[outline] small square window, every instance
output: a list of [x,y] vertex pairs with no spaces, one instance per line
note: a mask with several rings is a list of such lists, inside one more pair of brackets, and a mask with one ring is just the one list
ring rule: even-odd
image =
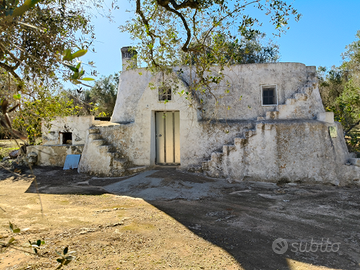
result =
[[262,105],[277,105],[277,101],[276,88],[275,86],[263,86],[262,89]]
[[62,144],[70,144],[71,146],[72,142],[72,133],[68,132],[63,132],[62,135]]
[[170,101],[171,99],[171,88],[167,88],[163,87],[161,89],[160,87],[158,91],[159,97],[159,101]]

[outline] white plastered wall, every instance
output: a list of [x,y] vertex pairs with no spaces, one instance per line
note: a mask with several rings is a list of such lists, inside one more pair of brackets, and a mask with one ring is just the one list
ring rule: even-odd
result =
[[[180,149],[181,163],[184,162],[182,153],[185,153],[190,147],[191,139],[189,140],[194,129],[198,128],[197,114],[195,109],[191,108],[184,96],[181,96],[175,92],[187,91],[186,86],[181,81],[177,81],[172,87],[172,99],[166,103],[163,101],[159,101],[158,94],[158,87],[161,86],[164,78],[162,74],[159,74],[151,79],[143,92],[143,94],[139,100],[135,111],[134,118],[135,121],[133,130],[137,130],[132,135],[132,139],[134,142],[134,148],[143,150],[141,154],[136,150],[137,155],[132,157],[134,164],[143,165],[154,165],[155,163],[156,152],[155,143],[155,111],[180,111]],[[155,89],[151,89],[153,85]]]
[[62,145],[62,140],[61,133],[68,132],[72,132],[72,145],[80,145],[85,144],[86,137],[86,133],[89,128],[99,122],[94,120],[94,116],[70,116],[66,117],[58,117],[54,120],[50,122],[50,126],[49,130],[43,123],[42,127],[42,131],[43,145]]
[[[162,102],[158,100],[158,89],[164,81],[172,80],[175,75],[180,79],[171,87],[178,92],[188,91],[187,85],[191,84],[190,70],[186,67],[182,67],[183,72],[179,74],[174,73],[170,75],[159,74],[154,75],[143,69],[128,70],[121,74],[117,100],[111,122],[122,124],[113,130],[107,129],[102,131],[108,137],[118,137],[118,140],[108,140],[113,143],[136,165],[155,165],[155,122],[154,115],[156,111],[180,111],[180,144],[181,166],[185,167],[193,164],[198,164],[209,157],[214,150],[221,149],[224,144],[232,143],[236,134],[250,128],[254,128],[256,118],[263,115],[268,111],[277,110],[279,105],[283,104],[296,93],[302,90],[310,77],[315,78],[315,68],[298,63],[269,63],[267,64],[252,64],[232,66],[224,70],[225,78],[219,87],[215,87],[216,94],[221,95],[226,89],[226,85],[229,81],[231,86],[230,93],[222,98],[218,109],[215,105],[215,100],[208,96],[204,98],[204,105],[205,113],[202,118],[197,108],[189,107],[190,103],[182,96],[173,92],[173,99],[167,103]],[[291,118],[313,119],[318,113],[324,111],[316,85],[301,108],[294,107]],[[261,106],[261,85],[276,85],[278,96],[278,106]],[[213,111],[217,111],[217,117],[220,121],[211,122],[207,120],[212,117]],[[115,130],[122,130],[123,134],[120,139]],[[218,67],[213,69],[215,75],[218,71]],[[175,72],[181,68],[174,68]],[[117,142],[121,140],[121,144]]]

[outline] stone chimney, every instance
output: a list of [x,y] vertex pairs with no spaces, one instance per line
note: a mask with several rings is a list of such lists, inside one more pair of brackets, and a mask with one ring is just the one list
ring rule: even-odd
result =
[[131,46],[126,46],[128,47],[123,47],[121,48],[122,60],[122,71],[125,71],[129,69],[133,69],[137,68],[137,51],[132,48]]

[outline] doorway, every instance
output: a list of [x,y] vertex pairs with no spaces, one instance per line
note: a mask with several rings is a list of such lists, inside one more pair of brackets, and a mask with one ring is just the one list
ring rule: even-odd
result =
[[156,164],[163,165],[180,165],[180,111],[163,111],[161,112],[155,112],[155,123],[156,131],[155,129],[156,147]]

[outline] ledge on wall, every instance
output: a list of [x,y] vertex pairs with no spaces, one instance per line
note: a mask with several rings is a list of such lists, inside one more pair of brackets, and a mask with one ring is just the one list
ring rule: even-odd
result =
[[334,113],[332,112],[325,112],[323,113],[319,113],[317,116],[317,120],[320,121],[332,124],[333,122],[334,124]]

